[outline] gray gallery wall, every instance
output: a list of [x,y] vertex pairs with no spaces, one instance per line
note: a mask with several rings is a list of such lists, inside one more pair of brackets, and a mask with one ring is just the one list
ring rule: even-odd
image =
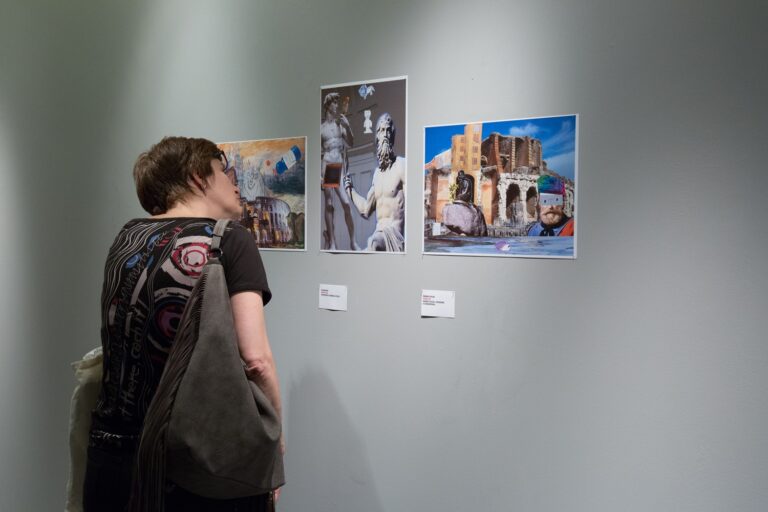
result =
[[[266,314],[285,396],[288,482],[281,508],[286,511],[763,511],[768,509],[768,345],[764,331],[768,301],[766,203],[766,27],[768,8],[760,1],[446,1],[288,0],[213,2],[68,2],[1,0],[0,13],[0,227],[5,241],[0,256],[2,338],[0,342],[0,512],[61,510],[66,479],[68,398],[75,383],[68,364],[97,343],[101,264],[113,235],[126,219],[141,215],[129,177],[135,155],[166,134],[186,134],[222,140],[308,135],[309,213],[319,212],[318,92],[320,84],[409,75],[408,255],[320,255],[317,214],[308,216],[308,252],[264,254],[275,297]],[[420,256],[421,157],[424,124],[580,113],[578,260],[572,261],[427,257]],[[420,320],[418,302],[421,288],[456,289],[458,314],[454,320]],[[346,314],[318,311],[316,295],[319,282],[349,285],[350,307]]]

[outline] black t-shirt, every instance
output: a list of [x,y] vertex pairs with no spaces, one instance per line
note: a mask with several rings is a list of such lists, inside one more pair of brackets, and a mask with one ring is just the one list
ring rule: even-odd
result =
[[[139,432],[148,406],[154,394],[188,298],[207,260],[215,220],[202,218],[169,218],[165,219],[136,219],[128,222],[118,234],[110,249],[105,266],[101,303],[102,319],[101,335],[104,359],[103,383],[93,422],[97,428],[120,434],[135,434]],[[222,239],[222,262],[230,295],[245,291],[260,292],[265,305],[270,301],[271,295],[263,265],[253,237],[241,224],[232,221],[228,226]]]

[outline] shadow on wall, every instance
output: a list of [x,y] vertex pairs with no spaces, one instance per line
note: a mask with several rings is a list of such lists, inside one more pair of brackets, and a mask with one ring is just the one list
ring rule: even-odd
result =
[[287,448],[285,465],[287,484],[279,507],[285,510],[324,512],[364,511],[369,512],[384,512],[375,487],[375,482],[362,438],[355,430],[330,379],[320,371],[310,370],[297,381],[291,382],[288,397],[286,440]]

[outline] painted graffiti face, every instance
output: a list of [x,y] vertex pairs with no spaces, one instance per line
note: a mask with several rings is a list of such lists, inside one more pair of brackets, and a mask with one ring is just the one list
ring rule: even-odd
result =
[[562,205],[542,205],[541,207],[540,214],[541,224],[545,226],[555,226],[559,224],[562,220],[564,216],[564,211]]

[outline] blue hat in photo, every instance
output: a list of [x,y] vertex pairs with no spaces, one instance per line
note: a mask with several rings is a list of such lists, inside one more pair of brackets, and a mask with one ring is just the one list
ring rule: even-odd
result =
[[557,206],[562,206],[564,202],[565,188],[563,181],[556,177],[547,175],[543,175],[538,178],[537,185],[539,196],[539,203],[542,207]]
[[546,175],[542,175],[538,178],[537,185],[539,194],[565,195],[565,186],[562,180],[554,176]]

